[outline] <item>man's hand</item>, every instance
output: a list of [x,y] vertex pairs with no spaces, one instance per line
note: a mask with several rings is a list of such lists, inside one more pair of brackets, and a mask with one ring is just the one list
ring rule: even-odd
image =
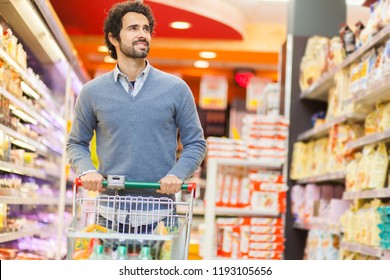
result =
[[174,194],[180,191],[181,187],[183,183],[183,180],[173,175],[167,175],[159,181],[160,185],[160,190],[157,190],[158,193],[170,195],[168,194]]
[[96,191],[101,192],[103,187],[102,182],[104,179],[104,177],[100,174],[97,172],[92,172],[81,176],[80,178],[82,182],[83,188],[87,189],[85,190]]

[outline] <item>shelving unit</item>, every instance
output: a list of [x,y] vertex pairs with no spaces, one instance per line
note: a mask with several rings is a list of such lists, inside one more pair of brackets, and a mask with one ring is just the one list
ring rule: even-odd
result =
[[22,238],[31,236],[38,235],[42,232],[42,228],[36,227],[38,228],[31,229],[27,229],[19,231],[14,232],[0,233],[0,243],[16,240]]
[[341,242],[340,247],[342,249],[353,252],[360,253],[364,255],[375,257],[381,259],[384,257],[385,251],[383,249],[354,243],[346,242]]
[[345,179],[345,172],[343,171],[339,171],[339,172],[317,175],[301,179],[297,180],[297,183],[300,184],[316,183],[333,182],[343,182]]
[[345,60],[329,72],[323,75],[319,80],[314,83],[305,91],[301,92],[300,97],[302,99],[312,99],[322,101],[328,101],[328,92],[334,83],[334,79],[333,78],[336,73],[352,64],[355,61],[362,57],[366,52],[374,47],[379,45],[385,42],[390,36],[390,25],[388,25],[375,35],[367,44],[363,46],[352,54],[348,56]]
[[340,225],[336,225],[328,224],[323,222],[319,222],[303,223],[294,222],[294,228],[302,230],[307,230],[317,229],[325,231],[327,231],[333,234],[340,235],[342,231],[341,227]]
[[383,132],[376,133],[369,135],[365,136],[354,141],[352,141],[346,144],[346,149],[350,151],[357,149],[362,148],[367,145],[375,144],[381,142],[386,142],[390,141],[390,129]]
[[338,117],[330,121],[315,128],[313,128],[298,135],[298,141],[305,141],[313,139],[316,139],[327,136],[329,133],[329,129],[338,124],[353,122],[360,121],[364,120],[365,115],[355,113],[353,114],[346,114],[348,115]]
[[216,216],[240,216],[263,217],[279,217],[281,213],[277,213],[268,209],[252,210],[221,207],[216,207],[215,202],[217,181],[218,169],[219,166],[237,166],[242,167],[265,168],[279,170],[282,168],[283,162],[271,161],[267,160],[263,161],[262,160],[254,161],[248,160],[209,158],[207,162],[207,170],[206,193],[205,198],[206,202],[205,213],[205,227],[203,251],[203,260],[216,259],[214,251],[216,242],[215,230],[216,222]]
[[[305,102],[312,100],[327,102],[329,89],[335,85],[334,77],[340,71],[347,68],[360,59],[370,50],[384,44],[390,37],[390,25],[388,25],[379,32],[365,45],[346,58],[343,62],[327,73],[314,83],[306,90],[300,93],[300,99]],[[373,110],[376,104],[386,101],[390,101],[390,86],[389,77],[382,77],[381,81],[371,82],[369,78],[367,88],[359,91],[343,105],[362,105]],[[368,113],[360,113],[358,114],[349,114],[341,116],[315,128],[304,131],[297,136],[297,141],[306,141],[325,137],[329,134],[329,130],[336,125],[348,122],[349,123],[363,122]],[[385,131],[368,135],[347,143],[345,147],[346,152],[350,153],[361,149],[365,146],[385,142],[390,142],[390,130]],[[351,192],[344,192],[343,197],[344,200],[377,199],[390,198],[390,189],[388,187],[383,189],[370,190]],[[336,173],[312,176],[294,181],[298,184],[321,183],[327,182],[344,183],[346,178],[344,170]],[[343,242],[341,248],[349,251],[356,252],[373,257],[382,258],[387,254],[387,251],[380,248],[375,248],[358,244]],[[334,230],[334,234],[341,234],[339,230],[313,222],[310,224],[304,224],[294,223],[293,227],[297,229],[309,230],[311,229]],[[304,106],[297,106],[301,109]]]
[[[12,145],[30,152],[35,152],[38,157],[44,159],[43,168],[31,167],[24,163],[15,163],[9,156],[0,161],[0,172],[6,174],[15,174],[35,178],[38,185],[43,182],[56,190],[57,195],[52,197],[43,196],[38,193],[31,194],[27,197],[15,195],[0,195],[0,202],[8,205],[23,212],[30,211],[32,205],[41,206],[37,209],[57,209],[58,221],[52,229],[57,230],[57,259],[61,259],[61,248],[66,227],[63,223],[64,221],[65,205],[73,205],[73,200],[65,196],[66,185],[70,179],[66,178],[65,167],[59,164],[64,157],[65,143],[68,115],[64,114],[61,109],[64,103],[60,98],[69,96],[80,89],[80,85],[87,80],[85,74],[81,69],[75,52],[72,52],[72,46],[68,45],[70,41],[56,41],[52,34],[66,37],[63,28],[58,26],[59,22],[54,20],[49,24],[44,21],[54,19],[54,10],[39,10],[47,3],[26,1],[23,5],[23,16],[18,8],[18,1],[3,1],[0,5],[2,12],[1,24],[5,29],[9,27],[18,38],[17,42],[23,44],[23,48],[28,52],[29,59],[40,65],[40,77],[34,74],[34,70],[21,66],[24,62],[20,63],[1,46],[0,51],[0,60],[20,78],[19,91],[10,90],[9,85],[0,85],[0,96],[10,104],[10,113],[19,118],[21,122],[30,123],[37,126],[32,129],[38,136],[32,137],[15,126],[9,125],[7,121],[0,124],[0,129]],[[8,232],[0,234],[0,243],[7,242],[29,236],[44,236],[46,228],[27,222],[20,232]],[[34,31],[28,23],[28,15],[33,15],[43,22],[34,22]],[[49,49],[43,43],[47,35],[53,42]],[[14,92],[19,92],[20,89],[31,100],[27,101]],[[55,88],[47,88],[44,81],[48,84],[55,84]],[[64,98],[66,106],[70,102],[70,98]],[[43,36],[38,38],[36,36],[40,31]],[[47,71],[51,71],[51,75],[45,75]],[[57,51],[57,56],[52,54]],[[51,238],[55,237],[52,232]]]
[[[0,203],[12,204],[19,205],[57,205],[58,203],[58,197],[26,197],[4,196],[0,196]],[[70,207],[73,203],[73,199],[69,198],[67,199],[66,200],[66,205],[70,205]]]
[[364,199],[384,198],[390,198],[390,189],[388,186],[387,188],[375,190],[370,190],[351,192],[344,192],[343,195],[343,199],[347,200]]

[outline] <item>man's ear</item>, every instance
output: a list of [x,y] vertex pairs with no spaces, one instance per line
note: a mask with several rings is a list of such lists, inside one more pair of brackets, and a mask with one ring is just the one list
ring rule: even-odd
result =
[[114,45],[116,47],[119,45],[117,40],[113,37],[112,33],[110,33],[112,32],[108,33],[108,38],[112,45]]

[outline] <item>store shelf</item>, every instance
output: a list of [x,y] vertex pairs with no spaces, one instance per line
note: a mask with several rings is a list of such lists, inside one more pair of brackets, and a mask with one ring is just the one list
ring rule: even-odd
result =
[[[6,62],[13,70],[19,74],[23,81],[27,84],[40,95],[44,97],[45,100],[52,104],[54,104],[54,101],[52,99],[51,94],[48,88],[42,84],[40,86],[36,79],[30,76],[17,62],[2,49],[0,49],[0,58]],[[54,112],[55,108],[52,108],[51,112],[49,113],[53,115],[56,122],[59,126],[58,128],[63,129],[65,128],[65,121],[59,115]],[[50,105],[53,107],[55,105]]]
[[332,120],[315,128],[313,128],[305,132],[301,133],[298,137],[298,141],[305,141],[309,140],[316,139],[326,136],[329,134],[329,129],[338,124],[340,124],[348,122],[353,122],[360,121],[364,120],[365,115],[354,113],[353,114],[349,114],[335,118]]
[[314,183],[331,182],[344,182],[345,180],[345,173],[344,171],[340,171],[338,172],[330,173],[326,174],[308,177],[297,180],[297,183],[300,184]]
[[8,162],[0,161],[0,170],[2,170],[7,172],[19,174],[28,176],[42,179],[46,179],[46,175],[44,171],[40,169],[38,169],[16,165]]
[[380,258],[382,258],[384,253],[384,250],[380,248],[368,246],[360,244],[347,242],[341,242],[340,247],[342,249],[352,252],[360,253],[365,255]]
[[5,126],[2,124],[0,124],[0,130],[2,131],[9,136],[10,136],[27,144],[35,148],[37,152],[43,155],[48,155],[48,150],[47,146],[44,145],[24,135],[17,132],[10,128]]
[[343,198],[344,200],[363,199],[382,198],[390,198],[390,189],[389,187],[387,188],[375,190],[354,191],[347,192],[347,191],[343,193]]
[[277,169],[281,168],[284,162],[280,160],[274,159],[261,159],[257,160],[243,159],[226,159],[216,158],[210,160],[215,160],[218,165],[231,166],[252,167],[268,168],[273,169]]
[[306,223],[294,222],[293,227],[297,229],[304,230],[308,230],[312,229],[312,225],[310,223]]
[[342,231],[340,225],[331,224],[323,222],[318,222],[314,221],[309,223],[304,223],[294,222],[293,227],[297,229],[304,230],[309,230],[316,229],[329,232],[333,234],[340,235]]
[[334,83],[334,76],[337,68],[337,71],[341,69],[341,67],[336,67],[336,69],[324,75],[314,83],[306,90],[301,93],[300,96],[301,99],[313,99],[323,101],[327,101],[328,99],[328,92]]
[[[58,205],[59,203],[59,198],[57,197],[30,197],[26,198],[20,197],[4,196],[0,196],[0,203],[3,203],[17,205]],[[72,205],[74,201],[70,198],[66,198],[65,204],[68,205]]]
[[390,94],[389,96],[390,88],[390,79],[387,77],[383,77],[383,79],[371,85],[365,90],[363,90],[355,94],[353,98],[352,98],[350,102],[352,102],[357,105],[373,106],[377,104],[382,102],[389,101],[390,99]]
[[5,242],[16,240],[21,238],[31,236],[36,235],[42,232],[42,229],[38,228],[34,228],[36,229],[28,229],[15,232],[12,232],[0,233],[0,243]]
[[366,52],[372,48],[376,46],[385,42],[390,36],[390,25],[388,25],[379,32],[365,45],[347,57],[344,61],[329,72],[325,74],[317,81],[313,84],[306,90],[301,93],[300,96],[301,99],[313,99],[323,101],[328,101],[328,92],[334,83],[334,76],[337,72],[346,67],[358,59]]
[[272,210],[266,208],[258,209],[244,209],[228,207],[216,207],[215,210],[215,214],[219,216],[238,216],[259,217],[278,217],[280,216],[280,212]]
[[366,145],[375,144],[381,142],[386,142],[390,141],[390,129],[387,130],[382,132],[380,132],[376,133],[365,136],[354,141],[348,142],[346,145],[346,150],[351,151],[355,150],[356,149],[362,148]]
[[24,113],[28,115],[34,119],[38,122],[42,124],[46,127],[50,127],[51,126],[49,121],[47,120],[42,116],[30,105],[30,107],[25,103],[21,100],[20,100],[15,96],[9,92],[4,88],[0,86],[0,94],[10,100],[12,104],[14,104],[17,108],[21,109]]

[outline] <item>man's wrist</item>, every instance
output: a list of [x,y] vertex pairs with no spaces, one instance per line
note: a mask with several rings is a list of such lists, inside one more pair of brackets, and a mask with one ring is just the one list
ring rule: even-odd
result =
[[99,173],[98,172],[97,170],[88,170],[86,171],[85,171],[79,174],[79,177],[82,177],[84,175],[95,172],[95,173]]

